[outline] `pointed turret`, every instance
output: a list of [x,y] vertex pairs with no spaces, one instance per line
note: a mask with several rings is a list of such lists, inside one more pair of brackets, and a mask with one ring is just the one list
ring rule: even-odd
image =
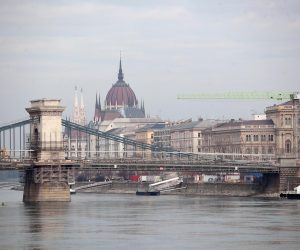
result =
[[97,122],[101,121],[101,106],[100,93],[98,94],[96,93],[95,111],[94,116],[94,121]]

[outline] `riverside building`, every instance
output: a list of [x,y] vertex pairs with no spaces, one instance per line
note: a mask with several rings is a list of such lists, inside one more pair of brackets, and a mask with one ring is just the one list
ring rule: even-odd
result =
[[210,128],[203,131],[203,152],[216,153],[246,154],[274,154],[275,150],[275,126],[272,120],[259,120],[237,121],[231,120],[230,122],[222,123],[216,125]]
[[217,125],[203,131],[203,151],[213,153],[254,154],[270,155],[276,157],[296,157],[299,162],[300,148],[300,139],[299,135],[300,127],[300,110],[299,99],[294,99],[286,102],[268,107],[265,109],[266,119],[259,120],[237,121],[232,120],[229,122],[217,124]]

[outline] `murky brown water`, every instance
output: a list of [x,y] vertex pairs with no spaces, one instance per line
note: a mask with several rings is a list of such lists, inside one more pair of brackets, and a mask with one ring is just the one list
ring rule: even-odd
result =
[[300,201],[294,201],[274,199],[240,198],[233,198],[221,197],[216,198],[193,196],[172,196],[144,197],[132,195],[90,194],[77,194],[72,197],[72,203],[46,203],[34,205],[27,205],[22,203],[22,192],[9,190],[8,187],[1,187],[0,192],[0,205],[3,201],[5,205],[0,207],[0,249],[273,249],[299,249],[300,243]]

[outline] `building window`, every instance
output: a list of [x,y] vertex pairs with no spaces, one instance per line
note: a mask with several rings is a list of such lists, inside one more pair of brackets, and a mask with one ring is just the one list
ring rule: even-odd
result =
[[253,138],[254,141],[259,141],[259,136],[258,135],[254,135]]
[[285,120],[285,125],[286,125],[290,126],[292,124],[291,117],[286,117]]
[[285,141],[285,153],[291,153],[291,142],[289,139]]
[[198,133],[198,137],[200,138],[201,137],[201,133]]
[[202,149],[198,148],[198,152],[201,152],[201,150]]
[[266,135],[261,135],[261,141],[266,141]]
[[257,154],[258,154],[258,150],[259,152],[258,147],[255,147],[254,149],[254,153]]
[[251,135],[246,135],[246,141],[251,141]]
[[268,154],[273,154],[273,147],[269,147],[268,150]]
[[264,154],[266,153],[265,147],[262,146],[261,150],[263,155]]
[[273,135],[269,135],[268,138],[269,141],[273,141],[274,137],[273,139]]
[[246,154],[251,154],[251,148],[246,148]]

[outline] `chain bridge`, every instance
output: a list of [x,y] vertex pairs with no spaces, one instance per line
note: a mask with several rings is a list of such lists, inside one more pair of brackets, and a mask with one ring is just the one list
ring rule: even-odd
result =
[[[131,170],[153,170],[176,171],[207,171],[211,172],[220,171],[235,171],[262,172],[266,173],[269,172],[275,173],[279,171],[278,166],[274,155],[243,154],[209,153],[197,153],[181,152],[163,148],[153,145],[130,139],[82,125],[63,119],[61,121],[64,133],[69,138],[61,142],[54,140],[46,143],[42,142],[35,144],[33,142],[30,128],[34,122],[33,118],[24,120],[13,122],[0,127],[0,147],[2,151],[0,161],[1,169],[21,169],[25,167],[29,167],[36,162],[36,155],[38,150],[46,150],[54,151],[59,149],[64,151],[64,159],[47,159],[38,162],[41,164],[68,165],[72,164],[77,168],[104,169],[119,170],[125,168]],[[113,150],[106,151],[100,148],[91,151],[90,138],[94,137],[97,145],[101,139],[121,143],[121,150]],[[83,151],[84,157],[70,146],[74,130],[75,132],[74,140],[79,142],[79,136],[84,137],[87,148]],[[132,150],[126,150],[130,145]]]
[[[271,173],[280,174],[282,166],[289,167],[289,162],[283,163],[273,155],[243,154],[230,154],[198,153],[182,152],[131,139],[111,133],[101,131],[94,127],[84,126],[61,118],[64,108],[60,106],[60,100],[39,99],[31,102],[31,107],[26,109],[31,117],[0,126],[0,169],[24,169],[26,173],[23,201],[70,200],[69,196],[66,191],[66,184],[74,180],[74,169],[95,169],[115,171],[125,170],[130,171],[203,172],[242,172]],[[112,148],[107,148],[107,142],[111,142]],[[84,144],[84,148],[79,149]]]

